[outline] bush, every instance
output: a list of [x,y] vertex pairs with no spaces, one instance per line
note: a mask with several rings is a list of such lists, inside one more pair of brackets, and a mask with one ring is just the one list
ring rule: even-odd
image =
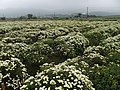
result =
[[37,42],[35,43],[29,47],[28,46],[28,50],[27,48],[22,54],[23,54],[23,59],[27,61],[27,63],[35,64],[36,63],[43,64],[48,61],[50,56],[51,56],[53,52],[52,48],[48,45],[41,42]]
[[119,48],[120,50],[119,46],[120,48],[120,35],[116,35],[118,36],[110,37],[104,40],[104,41],[100,44],[105,47],[105,49],[108,54],[113,52],[113,53],[117,51]]
[[45,32],[47,36],[47,38],[53,38],[54,39],[60,36],[67,35],[69,32],[69,30],[64,28],[57,28],[49,30],[48,30]]
[[120,65],[118,64],[113,63],[109,63],[107,66],[103,66],[95,65],[92,69],[90,74],[89,75],[90,79],[94,84],[95,89],[98,90],[119,90],[120,86]]
[[1,17],[0,19],[2,20],[6,20],[6,17]]
[[41,42],[37,42],[28,47],[23,49],[20,49],[19,53],[17,54],[19,55],[15,55],[21,59],[21,60],[26,66],[28,70],[28,72],[31,76],[32,75],[36,74],[36,72],[40,65],[41,65],[47,62],[50,62],[50,59],[49,59],[51,56],[53,52],[52,48],[48,45]]
[[[20,61],[19,59],[11,57],[9,60],[0,61],[0,84],[2,85],[3,82],[7,90],[11,88],[11,89],[15,89],[15,90],[19,88],[27,77],[28,76],[27,71],[25,67]],[[1,85],[0,87],[1,89]]]
[[62,63],[54,66],[55,67],[52,67],[45,69],[41,72],[36,74],[35,77],[32,76],[27,79],[24,84],[21,88],[23,90],[37,89],[56,90],[54,89],[59,90],[63,90],[61,89],[69,90],[67,89],[71,90],[75,90],[73,89],[80,90],[94,90],[93,86],[92,88],[92,83],[88,78],[87,76],[83,75],[80,68],[78,69],[74,64],[74,62],[73,65],[70,65],[75,60],[76,62],[77,57],[76,59],[72,59],[72,62],[71,61],[71,60]]
[[84,55],[87,55],[91,53],[99,53],[101,55],[106,56],[107,52],[105,51],[105,47],[101,46],[90,46],[86,48],[84,52]]
[[59,51],[57,53],[62,56],[64,57],[64,56],[68,58],[72,58],[77,56],[78,55],[82,55],[84,51],[84,50],[86,47],[87,45],[88,47],[89,42],[87,38],[85,38],[81,33],[77,33],[73,32],[75,33],[71,33],[65,36],[62,36],[55,39],[56,46],[56,50]]
[[95,65],[93,64],[97,64],[101,66],[106,64],[108,59],[106,59],[108,58],[101,55],[98,53],[89,53],[88,55],[84,55],[83,58],[83,60],[87,62],[91,67]]
[[119,64],[120,64],[120,49],[115,52],[111,52],[109,55],[109,61],[112,62]]
[[96,46],[100,44],[102,41],[103,40],[109,37],[110,35],[111,34],[104,32],[106,31],[102,31],[99,29],[94,29],[96,30],[89,31],[84,33],[85,37],[88,38],[89,42],[90,40],[90,45],[92,46]]
[[28,69],[28,73],[31,73],[32,75],[36,73],[36,71],[39,67],[39,65],[41,65],[47,62],[52,62],[48,59],[52,56],[53,51],[51,47],[48,45],[41,42],[36,42],[38,43],[35,43],[30,46],[29,46],[24,43],[13,43],[15,44],[10,43],[6,45],[6,44],[1,45],[1,53],[0,58],[1,60],[5,60],[11,58],[12,55],[20,59],[22,63],[24,63]]

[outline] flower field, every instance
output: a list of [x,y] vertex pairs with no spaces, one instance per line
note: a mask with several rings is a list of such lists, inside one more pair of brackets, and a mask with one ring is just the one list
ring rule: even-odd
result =
[[0,22],[0,90],[120,90],[120,21],[89,21],[67,20],[42,20],[40,21],[8,21]]

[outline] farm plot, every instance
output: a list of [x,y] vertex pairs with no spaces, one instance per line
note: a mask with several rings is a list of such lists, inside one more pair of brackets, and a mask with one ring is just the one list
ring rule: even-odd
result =
[[74,21],[68,20],[47,20],[45,21],[14,21],[0,22],[0,90],[5,88],[5,90],[63,90],[119,90],[120,88],[120,21],[80,21],[72,20]]

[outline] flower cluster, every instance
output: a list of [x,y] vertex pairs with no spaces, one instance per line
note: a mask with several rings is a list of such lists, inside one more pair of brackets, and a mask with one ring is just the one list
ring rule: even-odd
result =
[[120,87],[120,58],[120,21],[99,21],[90,19],[86,21],[74,20],[52,20],[30,21],[16,21],[12,22],[10,21],[4,22],[0,22],[0,90],[6,88],[6,90],[95,90],[93,89],[102,90],[118,90]]
[[[71,89],[75,90],[73,89],[80,90],[94,90],[93,86],[92,88],[92,83],[88,78],[87,76],[83,75],[80,68],[77,68],[77,63],[74,63],[73,62],[78,61],[78,58],[74,58],[76,59],[69,60],[65,62],[61,63],[57,65],[54,65],[54,67],[50,67],[49,69],[46,69],[39,73],[36,73],[38,74],[34,76],[36,77],[30,77],[26,80],[25,81],[24,85],[20,88],[23,90],[27,90],[37,88],[35,89],[51,90],[62,90],[66,89],[65,90]],[[86,63],[82,62],[80,63],[84,64]],[[72,66],[72,62],[74,64]]]
[[69,34],[68,35],[59,37],[55,39],[55,42],[58,44],[56,48],[58,49],[56,50],[60,52],[58,53],[60,53],[64,56],[70,57],[74,57],[78,55],[81,55],[83,52],[85,48],[89,43],[88,39],[84,37],[81,33],[73,32]]
[[[12,58],[12,56],[10,60],[0,61],[0,83],[4,83],[7,87],[13,87],[11,88],[15,89],[19,88],[22,84],[22,82],[26,79],[28,75],[25,67],[20,61],[20,60],[16,58]],[[1,89],[1,85],[0,87]]]

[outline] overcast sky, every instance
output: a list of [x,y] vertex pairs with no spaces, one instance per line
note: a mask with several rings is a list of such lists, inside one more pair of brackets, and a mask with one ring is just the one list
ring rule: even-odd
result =
[[87,6],[92,7],[99,8],[103,7],[108,8],[116,8],[120,7],[120,0],[0,0],[0,9],[13,8],[30,8],[37,9],[35,8],[46,9],[54,9],[52,10],[57,9],[77,9],[82,8]]
[[0,16],[13,17],[17,16],[26,15],[27,13],[31,13],[37,16],[37,15],[41,15],[54,14],[52,13],[59,14],[68,14],[79,13],[77,12],[82,13],[86,13],[86,7],[89,7],[89,14],[91,13],[97,15],[97,14],[93,12],[102,12],[100,13],[109,12],[111,16],[112,14],[116,15],[120,15],[120,0],[0,0]]

